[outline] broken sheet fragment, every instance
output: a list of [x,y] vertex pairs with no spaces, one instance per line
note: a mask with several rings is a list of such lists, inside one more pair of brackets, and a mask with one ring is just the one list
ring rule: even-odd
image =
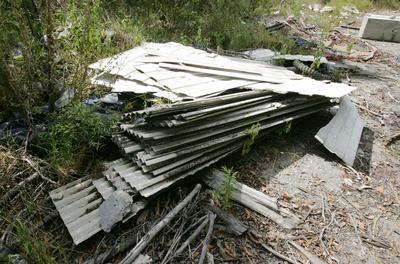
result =
[[340,101],[340,106],[339,110],[332,120],[325,126],[319,130],[315,137],[319,141],[331,152],[335,154],[340,158],[348,165],[352,166],[354,162],[359,144],[364,125],[364,123],[358,114],[358,112],[348,96],[343,96]]

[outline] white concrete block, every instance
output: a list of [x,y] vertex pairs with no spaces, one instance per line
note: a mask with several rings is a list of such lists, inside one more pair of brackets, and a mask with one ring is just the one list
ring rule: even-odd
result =
[[385,41],[392,42],[400,42],[400,16],[387,16],[379,15],[369,14],[364,17],[359,33],[359,37],[366,39]]

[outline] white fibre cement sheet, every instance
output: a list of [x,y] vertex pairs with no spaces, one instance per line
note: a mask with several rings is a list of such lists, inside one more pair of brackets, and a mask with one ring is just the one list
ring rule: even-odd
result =
[[332,120],[325,126],[319,130],[315,137],[331,152],[335,154],[340,158],[348,165],[352,166],[354,162],[359,144],[364,125],[364,123],[359,116],[356,108],[348,96],[344,96],[341,100],[339,110]]

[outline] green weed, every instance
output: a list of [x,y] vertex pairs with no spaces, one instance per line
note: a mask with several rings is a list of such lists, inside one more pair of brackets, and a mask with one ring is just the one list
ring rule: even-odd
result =
[[282,136],[282,135],[286,135],[289,134],[292,128],[292,122],[290,121],[288,122],[286,122],[284,126],[279,132],[278,134]]
[[22,254],[26,260],[30,263],[39,263],[48,264],[57,263],[53,257],[51,256],[50,251],[45,242],[40,239],[32,234],[26,224],[25,224],[17,220],[16,227],[16,237],[19,242],[22,250]]
[[233,168],[229,168],[225,166],[224,165],[221,169],[223,173],[223,183],[219,187],[214,189],[212,193],[214,200],[218,202],[218,203],[222,205],[222,207],[226,209],[231,207],[231,200],[232,194],[234,190],[234,183],[235,183],[238,172],[234,171]]
[[249,128],[245,130],[246,135],[250,136],[249,137],[245,142],[242,149],[242,156],[243,156],[249,153],[252,145],[254,144],[255,139],[257,136],[259,132],[260,128],[260,124],[258,123],[256,124],[254,124]]

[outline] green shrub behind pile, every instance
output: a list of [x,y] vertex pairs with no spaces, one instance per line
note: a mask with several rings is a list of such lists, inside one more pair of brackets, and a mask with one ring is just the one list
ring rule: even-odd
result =
[[104,145],[110,137],[117,119],[116,116],[105,115],[99,114],[79,103],[72,103],[72,104],[51,116],[51,121],[46,131],[40,135],[39,145],[46,150],[46,154],[49,160],[53,165],[62,166],[67,166],[74,161],[80,162],[83,158],[93,153]]

